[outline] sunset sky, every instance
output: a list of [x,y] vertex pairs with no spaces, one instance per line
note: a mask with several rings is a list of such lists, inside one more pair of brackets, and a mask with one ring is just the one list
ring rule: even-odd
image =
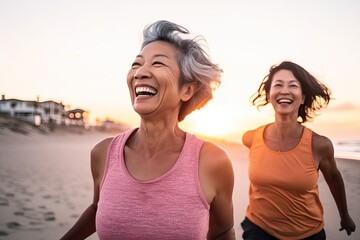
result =
[[301,1],[281,0],[255,0],[251,1],[235,0],[214,1],[208,0],[157,1],[133,1],[67,0],[63,1],[43,0],[2,0],[0,4],[0,93],[8,98],[16,98],[26,100],[35,100],[38,95],[41,101],[49,100],[62,101],[68,108],[81,108],[89,111],[92,120],[109,118],[136,126],[139,119],[132,109],[126,82],[126,75],[134,58],[139,52],[144,26],[160,19],[169,20],[184,26],[195,36],[200,34],[206,38],[211,57],[224,70],[222,86],[214,93],[214,99],[202,109],[191,114],[181,125],[188,131],[219,137],[229,136],[234,140],[239,140],[243,131],[273,120],[272,108],[264,108],[259,111],[249,103],[249,98],[255,92],[271,65],[279,63],[284,60],[291,60],[304,67],[332,90],[334,98],[329,105],[314,122],[308,125],[323,135],[336,138],[360,138],[360,0],[305,0]]

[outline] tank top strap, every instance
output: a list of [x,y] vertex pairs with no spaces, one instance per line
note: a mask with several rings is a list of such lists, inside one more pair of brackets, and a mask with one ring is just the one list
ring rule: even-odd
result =
[[108,149],[107,154],[104,171],[103,176],[103,178],[101,182],[100,187],[101,188],[105,177],[110,166],[114,165],[115,164],[121,164],[120,162],[121,156],[123,153],[124,146],[126,142],[129,137],[137,128],[135,128],[119,134],[113,138],[109,145]]
[[254,135],[252,143],[252,147],[251,145],[252,148],[258,145],[260,146],[265,145],[264,138],[263,139],[264,133],[264,131],[267,126],[268,125],[263,125],[261,126],[256,129],[255,128]]
[[200,139],[196,137],[196,136],[189,133],[186,133],[186,140],[183,151],[184,151],[184,154],[190,154],[194,157],[195,157],[194,159],[198,160],[200,153],[201,148],[203,143],[203,140]]
[[312,153],[312,131],[308,128],[304,126],[303,134],[300,141],[299,146],[303,151],[310,153]]

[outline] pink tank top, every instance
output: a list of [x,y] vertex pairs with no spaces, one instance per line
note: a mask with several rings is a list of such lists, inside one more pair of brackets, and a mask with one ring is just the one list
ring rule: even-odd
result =
[[187,239],[206,239],[209,222],[209,206],[201,189],[198,172],[199,155],[203,141],[188,133],[181,153],[176,163],[168,172],[156,179],[146,182],[139,182],[130,175],[125,165],[123,153],[126,141],[135,129],[116,136],[109,147],[104,173],[104,177],[101,184],[99,201],[96,216],[96,228],[99,239],[124,239],[128,240],[135,239],[172,239],[176,240]]

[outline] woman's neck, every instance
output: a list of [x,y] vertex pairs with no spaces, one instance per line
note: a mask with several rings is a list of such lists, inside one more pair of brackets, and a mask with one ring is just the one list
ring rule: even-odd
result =
[[171,128],[151,126],[140,125],[139,129],[133,133],[131,137],[127,140],[127,146],[135,150],[141,150],[142,152],[146,152],[150,154],[150,155],[161,152],[174,151],[181,149],[185,141],[186,133],[177,126]]
[[279,151],[280,152],[284,151],[288,151],[294,148],[299,142],[302,136],[303,130],[303,126],[297,122],[294,125],[294,122],[291,123],[287,122],[274,122],[267,127],[265,131],[264,138],[265,142],[269,147],[275,151]]

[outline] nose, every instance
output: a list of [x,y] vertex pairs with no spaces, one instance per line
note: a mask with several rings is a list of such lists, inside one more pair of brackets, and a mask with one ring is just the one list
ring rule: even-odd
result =
[[280,93],[280,94],[285,95],[289,94],[290,92],[288,87],[282,87]]
[[136,71],[134,75],[134,78],[137,79],[142,79],[149,78],[150,74],[150,73],[145,65],[143,65],[139,67]]

